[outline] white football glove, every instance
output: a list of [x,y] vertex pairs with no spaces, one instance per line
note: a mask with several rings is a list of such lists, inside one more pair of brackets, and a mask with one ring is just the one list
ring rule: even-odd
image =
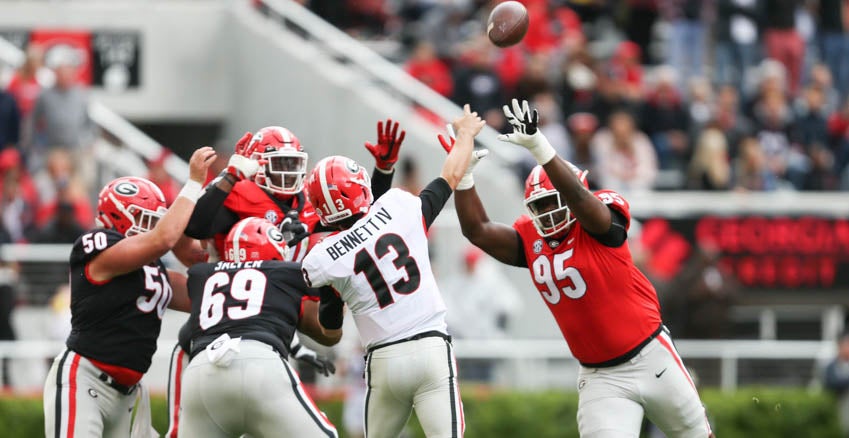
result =
[[260,165],[257,161],[238,154],[233,154],[230,158],[228,162],[227,172],[235,176],[238,180],[249,179],[253,178],[260,169]]
[[523,100],[520,106],[518,99],[512,99],[512,109],[507,105],[503,105],[503,111],[508,121],[513,127],[513,133],[499,135],[498,139],[516,144],[529,150],[539,164],[545,164],[551,160],[556,154],[554,149],[542,133],[538,130],[539,116],[538,112],[535,108],[532,113],[527,100]]

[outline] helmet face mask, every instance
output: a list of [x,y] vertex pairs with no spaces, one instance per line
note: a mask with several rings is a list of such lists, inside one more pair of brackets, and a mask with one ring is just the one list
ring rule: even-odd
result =
[[167,211],[165,198],[160,189],[153,183],[147,179],[136,177],[124,177],[113,180],[102,189],[98,198],[98,209],[95,221],[97,226],[116,230],[128,237],[150,231],[154,228]]
[[224,246],[224,260],[230,262],[240,262],[262,260],[287,260],[289,249],[281,233],[274,224],[263,218],[251,217],[240,221],[233,226],[227,236]]
[[254,180],[257,185],[275,194],[284,195],[293,195],[302,191],[307,170],[308,154],[304,152],[298,139],[287,129],[280,127],[265,127],[256,133],[247,148],[251,159],[259,161],[262,165]]
[[[542,167],[538,165],[532,170],[525,183],[525,199],[524,204],[529,215],[533,221],[535,227],[541,237],[551,237],[566,232],[576,220],[565,203]],[[586,177],[588,172],[577,167],[567,162],[567,164],[585,188],[589,189]]]

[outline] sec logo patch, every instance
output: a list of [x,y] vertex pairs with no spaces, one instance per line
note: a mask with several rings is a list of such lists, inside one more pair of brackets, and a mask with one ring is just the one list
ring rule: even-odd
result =
[[543,242],[542,239],[539,239],[534,242],[533,246],[533,250],[535,254],[539,254],[542,250],[543,246]]
[[274,224],[277,224],[278,222],[279,217],[276,211],[272,210],[268,210],[264,215],[265,219]]

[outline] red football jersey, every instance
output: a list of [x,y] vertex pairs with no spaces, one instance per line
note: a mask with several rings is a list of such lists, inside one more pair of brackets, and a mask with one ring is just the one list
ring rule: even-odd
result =
[[[240,220],[249,217],[258,217],[265,218],[278,226],[285,218],[285,214],[278,204],[273,201],[264,190],[251,181],[239,181],[224,201],[224,207],[238,215]],[[319,220],[311,204],[304,200],[304,206],[300,213],[300,221],[306,225],[311,235]],[[306,253],[311,239],[306,238],[290,249],[288,261],[300,262]],[[224,254],[223,249],[227,233],[220,233],[215,235],[215,248],[219,255]],[[293,195],[291,207],[298,208],[298,197]]]
[[[524,214],[513,225],[522,238],[526,258],[533,281],[554,317],[574,356],[582,363],[602,363],[621,356],[635,348],[657,330],[661,323],[660,308],[655,289],[634,264],[627,243],[615,248],[603,245],[575,222],[563,240],[549,241],[540,237],[531,219]],[[630,221],[629,207],[626,201],[617,193],[605,190],[596,193],[596,197],[622,214]]]

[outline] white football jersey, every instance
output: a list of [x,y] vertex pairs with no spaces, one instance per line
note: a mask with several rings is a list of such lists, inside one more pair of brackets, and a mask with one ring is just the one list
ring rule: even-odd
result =
[[375,201],[368,213],[347,230],[330,235],[311,249],[304,259],[302,265],[305,276],[312,287],[330,286],[335,289],[352,313],[365,348],[409,337],[420,333],[434,330],[446,333],[445,313],[446,309],[431,269],[420,198],[399,189],[392,189]]

